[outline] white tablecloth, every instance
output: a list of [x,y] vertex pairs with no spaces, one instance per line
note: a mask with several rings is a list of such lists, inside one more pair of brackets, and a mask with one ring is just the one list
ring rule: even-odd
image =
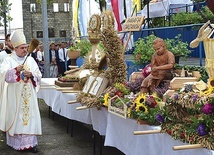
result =
[[89,109],[83,110],[76,110],[76,107],[80,107],[82,105],[78,103],[74,104],[68,104],[68,101],[71,101],[76,99],[76,93],[62,93],[61,91],[57,91],[54,86],[54,81],[57,79],[53,78],[42,78],[41,88],[40,89],[37,95],[38,97],[39,98],[43,98],[47,105],[51,107],[53,112],[70,119],[72,120],[76,120],[83,123],[90,124],[92,123]]
[[[173,8],[180,7],[192,4],[192,1],[190,0],[165,0],[158,2],[154,3],[150,3],[149,6],[149,17],[152,18],[159,17],[168,16],[169,14],[170,9]],[[142,9],[144,10],[141,10],[139,15],[144,16],[147,18],[147,5]],[[186,12],[186,7],[183,8],[175,9],[172,10],[174,11],[170,13]],[[193,6],[189,6],[191,7],[188,7],[188,11],[191,12],[192,12],[193,8]]]
[[38,98],[40,98],[44,99],[47,105],[51,107],[53,107],[58,102],[60,95],[56,89],[54,89],[54,80],[55,82],[56,78],[42,78],[41,85],[41,87],[38,93],[37,94]]
[[[55,79],[42,79],[42,86],[38,94],[38,98],[44,99],[47,105],[51,107],[53,111],[60,115],[70,119],[79,121],[87,124],[91,124],[94,130],[98,132],[101,135],[106,135],[104,146],[110,146],[115,147],[123,152],[127,155],[189,155],[214,155],[214,151],[210,151],[206,149],[197,149],[177,151],[173,151],[171,147],[178,145],[185,145],[181,141],[175,140],[171,138],[168,134],[160,134],[138,135],[134,135],[133,132],[136,131],[149,130],[156,129],[160,129],[160,126],[139,125],[136,120],[130,119],[124,119],[110,113],[108,113],[107,109],[103,108],[99,110],[93,108],[82,110],[76,110],[76,107],[82,106],[78,103],[74,104],[68,104],[68,101],[75,100],[77,94],[71,93],[62,93],[61,91],[57,91],[53,86]],[[47,86],[49,83],[49,89]]]
[[106,135],[107,121],[108,113],[107,109],[103,108],[102,108],[99,110],[96,109],[98,108],[92,108],[91,107],[90,112],[92,123],[93,129],[99,133],[99,134],[104,136]]

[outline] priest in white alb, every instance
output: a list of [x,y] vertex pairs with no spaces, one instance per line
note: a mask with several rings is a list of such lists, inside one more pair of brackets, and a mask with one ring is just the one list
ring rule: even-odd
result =
[[41,120],[40,113],[38,105],[37,96],[37,92],[40,86],[41,78],[41,73],[37,64],[32,57],[27,57],[27,48],[26,39],[22,31],[16,30],[11,34],[10,39],[12,44],[14,48],[14,52],[9,57],[5,58],[1,65],[0,78],[0,129],[6,133],[7,144],[16,150],[21,151],[29,151],[33,153],[37,153],[38,151],[36,147],[38,144],[36,135],[42,135],[41,124]]

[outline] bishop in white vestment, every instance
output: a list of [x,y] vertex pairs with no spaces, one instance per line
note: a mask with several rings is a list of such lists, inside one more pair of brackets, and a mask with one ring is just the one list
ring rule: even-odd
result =
[[22,31],[17,30],[11,34],[11,42],[14,47],[14,52],[9,57],[5,58],[1,65],[0,77],[0,129],[6,132],[7,138],[7,144],[16,150],[31,150],[31,152],[36,153],[37,151],[36,147],[37,143],[37,139],[36,135],[42,135],[41,126],[41,119],[38,105],[37,96],[37,92],[39,88],[41,79],[41,73],[37,64],[32,57],[27,57],[27,46],[25,37]]

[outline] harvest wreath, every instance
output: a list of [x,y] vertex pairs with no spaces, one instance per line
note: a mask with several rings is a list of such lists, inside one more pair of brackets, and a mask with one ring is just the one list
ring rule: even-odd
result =
[[174,139],[178,139],[184,142],[192,144],[200,144],[204,147],[208,149],[214,149],[214,98],[213,94],[206,96],[201,96],[197,93],[187,92],[189,93],[177,93],[173,95],[167,99],[166,104],[160,112],[156,115],[156,119],[161,123],[162,132],[165,132],[172,136]]

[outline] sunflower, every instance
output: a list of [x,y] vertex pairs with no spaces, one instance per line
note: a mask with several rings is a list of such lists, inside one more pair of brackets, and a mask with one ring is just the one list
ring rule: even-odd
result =
[[107,107],[108,107],[108,103],[109,105],[108,101],[109,97],[110,99],[109,94],[110,93],[106,93],[104,96],[104,101],[103,105]]
[[139,104],[144,104],[146,100],[146,98],[145,94],[141,94],[135,99],[135,103],[138,105]]
[[208,87],[214,87],[214,77],[210,77],[208,80]]
[[144,113],[148,113],[148,108],[143,104],[137,104],[136,108],[134,109],[137,111],[142,111]]
[[202,96],[206,96],[212,94],[214,91],[214,77],[212,77],[208,79],[208,89],[207,89],[204,91],[200,92],[201,97]]

